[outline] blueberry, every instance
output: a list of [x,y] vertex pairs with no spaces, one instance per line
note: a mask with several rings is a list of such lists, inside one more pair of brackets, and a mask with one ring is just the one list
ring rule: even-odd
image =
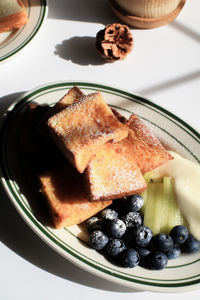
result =
[[129,248],[125,250],[121,253],[120,258],[120,260],[121,262],[124,267],[131,268],[135,267],[139,264],[140,260],[138,253],[134,249],[130,248]]
[[132,227],[128,228],[127,227],[125,234],[123,235],[123,239],[126,245],[130,247],[134,247],[135,245],[135,241],[134,228]]
[[188,231],[186,227],[182,225],[178,225],[176,226],[170,231],[170,235],[172,238],[174,242],[175,243],[179,244],[179,245],[185,242],[188,237]]
[[122,217],[122,219],[126,225],[128,229],[129,228],[135,226],[143,224],[142,223],[142,218],[140,214],[141,213],[135,212],[128,212],[127,214]]
[[160,250],[161,251],[166,252],[170,250],[173,246],[173,241],[171,237],[170,236],[163,233],[161,233],[157,234],[154,238],[155,239],[155,243]]
[[142,207],[144,203],[144,200],[140,195],[136,194],[134,195],[133,195],[127,198],[126,203],[126,208],[127,212],[130,212],[139,211]]
[[189,253],[194,253],[200,250],[200,242],[194,238],[191,234],[189,234],[187,239],[181,246],[181,251]]
[[112,237],[116,238],[120,238],[124,235],[126,231],[126,227],[125,223],[121,220],[119,219],[115,219],[117,220],[114,220],[108,223],[107,229],[107,233]]
[[157,252],[149,253],[151,254],[147,257],[148,259],[148,265],[147,265],[150,269],[155,270],[161,270],[165,268],[167,266],[168,262],[167,256],[162,252],[158,251]]
[[149,249],[148,251],[148,249],[139,247],[139,248],[134,249],[138,252],[140,259],[140,264],[139,262],[140,266],[141,266],[145,267],[149,265],[147,264],[148,260],[148,257],[150,254],[151,253]]
[[111,256],[116,256],[120,254],[120,253],[126,249],[126,245],[125,244],[121,239],[111,238],[108,243],[106,247],[107,249],[107,253]]
[[151,253],[150,250],[149,250],[145,248],[139,247],[135,249],[138,253],[141,259],[142,258],[143,258],[147,256]]
[[138,247],[146,247],[150,242],[153,236],[153,234],[150,228],[146,227],[147,226],[139,225],[141,226],[137,226],[134,231],[134,235],[135,243]]
[[91,217],[91,218],[87,220],[86,224],[89,232],[91,232],[97,230],[101,230],[101,223],[100,219],[96,216],[95,216]]
[[108,242],[109,241],[109,237],[106,234],[99,230],[96,230],[91,233],[89,238],[89,242],[92,248],[94,248],[96,250],[100,250],[104,248]]
[[155,240],[155,236],[153,236],[150,242],[147,247],[151,252],[153,252],[160,251],[160,250],[157,245]]
[[117,200],[113,201],[111,208],[116,211],[118,212],[118,219],[119,217],[119,216],[123,216],[126,212],[125,210],[126,200],[128,198],[124,197],[123,198],[115,199]]
[[118,218],[118,213],[114,210],[110,208],[108,208],[104,209],[101,213],[101,215],[100,215],[103,221],[110,221],[114,220]]
[[170,250],[166,252],[166,255],[168,259],[175,259],[179,257],[181,253],[181,251],[179,245],[175,244],[174,245]]

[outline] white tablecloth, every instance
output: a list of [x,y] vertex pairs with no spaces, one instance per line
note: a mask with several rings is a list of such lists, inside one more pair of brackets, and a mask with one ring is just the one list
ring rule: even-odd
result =
[[[18,96],[24,92],[46,83],[63,80],[75,81],[82,80],[110,85],[140,95],[149,99],[176,114],[200,132],[200,17],[200,0],[187,0],[184,8],[178,18],[170,24],[162,27],[150,30],[137,30],[131,29],[135,42],[134,50],[126,59],[112,64],[104,63],[93,49],[96,34],[106,24],[119,21],[112,12],[106,0],[89,1],[67,0],[48,0],[49,11],[48,16],[42,28],[31,42],[20,52],[0,65],[0,109],[1,113]],[[61,299],[83,299],[99,300],[103,298],[116,300],[123,299],[167,299],[171,296],[179,300],[190,299],[199,299],[200,291],[196,291],[171,295],[147,292],[131,292],[124,288],[98,278],[76,267],[53,251],[31,231],[15,210],[1,187],[0,192],[1,205],[0,216],[0,299],[4,300]]]

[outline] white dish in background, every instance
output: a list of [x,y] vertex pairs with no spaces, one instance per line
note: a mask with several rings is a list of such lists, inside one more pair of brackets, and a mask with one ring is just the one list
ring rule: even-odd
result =
[[47,1],[45,0],[23,0],[23,2],[26,8],[28,17],[29,20],[27,24],[22,27],[18,30],[13,30],[15,31],[2,33],[0,35],[0,62],[5,60],[9,58],[23,49],[33,38],[41,27],[47,15]]
[[42,224],[34,213],[29,203],[33,201],[37,202],[38,191],[32,185],[28,185],[28,181],[24,174],[24,167],[17,151],[21,122],[21,116],[28,103],[33,102],[41,104],[53,104],[57,101],[72,87],[76,85],[86,94],[96,90],[101,90],[104,98],[106,102],[119,110],[119,112],[127,116],[131,113],[135,113],[139,115],[165,144],[169,148],[176,151],[188,158],[199,163],[200,159],[200,134],[183,121],[171,113],[151,102],[145,99],[121,90],[115,88],[93,83],[79,82],[58,82],[49,84],[37,88],[25,94],[13,105],[7,111],[1,132],[1,157],[0,162],[2,183],[12,202],[21,215],[28,224],[38,235],[43,240],[56,251],[69,260],[85,270],[103,278],[114,282],[129,288],[159,292],[181,292],[196,289],[200,287],[200,252],[193,254],[183,254],[178,259],[169,261],[167,268],[161,271],[153,271],[138,267],[131,269],[121,268],[112,264],[101,255],[89,247],[84,241],[80,227],[76,226],[59,230],[55,230]]

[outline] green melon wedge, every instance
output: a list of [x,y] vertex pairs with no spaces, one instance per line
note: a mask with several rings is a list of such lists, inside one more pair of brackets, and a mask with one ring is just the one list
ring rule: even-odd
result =
[[176,201],[174,190],[174,186],[173,179],[170,177],[165,176],[161,178],[154,180],[151,179],[149,173],[147,179],[148,181],[147,188],[142,194],[145,201],[144,205],[141,211],[143,215],[143,221],[144,225],[150,228],[154,234],[154,235],[161,232],[164,233],[169,234],[170,231],[174,226],[184,224],[184,220]]

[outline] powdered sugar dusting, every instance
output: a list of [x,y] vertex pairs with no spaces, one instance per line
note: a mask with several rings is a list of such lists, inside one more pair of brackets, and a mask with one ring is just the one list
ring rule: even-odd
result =
[[122,149],[117,149],[116,144],[110,144],[109,147],[105,146],[105,152],[98,155],[98,152],[95,158],[90,162],[88,171],[91,188],[91,192],[93,199],[97,199],[116,198],[122,195],[129,195],[133,194],[138,191],[144,189],[146,185],[143,178],[141,173],[134,160],[133,156],[130,155],[129,150],[124,145]]
[[80,151],[84,149],[95,147],[115,138],[117,139],[121,139],[127,135],[127,130],[115,117],[108,106],[104,101],[102,97],[100,92],[96,92],[90,94],[86,96],[82,96],[79,101],[75,102],[70,106],[50,118],[48,124],[58,137],[63,143],[74,155]]

